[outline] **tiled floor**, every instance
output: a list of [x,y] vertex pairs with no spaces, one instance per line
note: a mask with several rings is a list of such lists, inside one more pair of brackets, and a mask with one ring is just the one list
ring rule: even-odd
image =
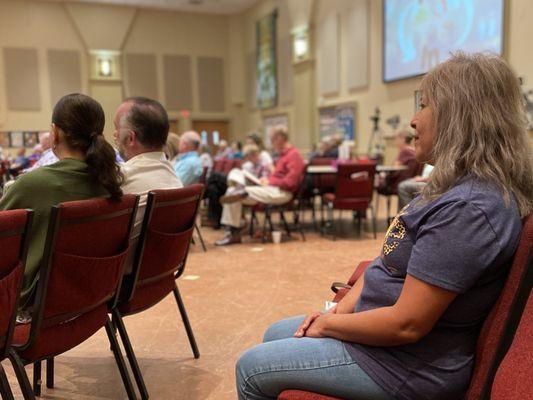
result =
[[[208,244],[208,251],[204,254],[198,245],[193,247],[184,276],[178,282],[201,353],[199,360],[194,359],[173,297],[169,296],[153,308],[144,313],[126,318],[126,324],[152,399],[224,400],[236,398],[234,386],[234,364],[240,353],[260,341],[264,330],[270,323],[285,317],[304,313],[321,308],[325,300],[332,297],[328,284],[335,280],[346,280],[359,260],[372,258],[379,253],[384,229],[383,222],[376,241],[368,231],[360,237],[353,233],[356,229],[346,214],[343,238],[333,241],[308,231],[306,243],[296,239],[278,244],[264,244],[247,238],[244,244],[218,249],[211,244],[223,234],[203,227],[204,238]],[[88,341],[56,359],[56,389],[43,389],[43,399],[122,399],[126,396],[103,329]],[[3,361],[17,399],[22,397],[8,361]],[[31,366],[26,369],[31,377]]]

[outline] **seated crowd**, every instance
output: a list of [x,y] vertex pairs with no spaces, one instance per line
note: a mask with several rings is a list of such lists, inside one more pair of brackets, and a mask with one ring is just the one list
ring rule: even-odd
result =
[[[458,53],[426,75],[421,82],[422,103],[410,122],[415,134],[400,132],[397,139],[399,154],[395,163],[411,173],[381,176],[376,189],[382,194],[399,193],[400,210],[386,233],[381,254],[374,259],[364,274],[334,308],[281,320],[268,328],[261,343],[245,352],[236,363],[238,399],[275,399],[285,389],[301,389],[349,399],[457,399],[463,396],[469,385],[480,327],[500,293],[522,231],[521,219],[533,212],[533,164],[524,123],[518,79],[502,58],[480,55],[469,56]],[[21,149],[12,167],[15,181],[6,186],[0,202],[0,210],[34,209],[34,215],[17,322],[30,323],[27,310],[32,308],[52,206],[62,202],[100,197],[118,200],[125,192],[141,195],[132,238],[138,240],[149,190],[179,188],[204,180],[206,184],[210,218],[227,229],[225,236],[215,243],[220,246],[242,243],[243,206],[275,206],[290,203],[305,184],[306,162],[297,148],[290,143],[288,130],[278,125],[268,134],[274,157],[266,149],[258,133],[247,135],[245,143],[221,141],[213,158],[196,131],[170,135],[167,112],[159,102],[141,97],[127,98],[117,109],[113,120],[116,151],[103,137],[105,115],[99,102],[83,94],[70,94],[61,98],[54,107],[50,132],[40,136],[40,157],[34,157],[32,167]],[[339,137],[327,137],[312,157],[338,158]],[[233,168],[226,173],[215,171],[215,163],[231,159]],[[131,255],[124,270],[131,275]]]

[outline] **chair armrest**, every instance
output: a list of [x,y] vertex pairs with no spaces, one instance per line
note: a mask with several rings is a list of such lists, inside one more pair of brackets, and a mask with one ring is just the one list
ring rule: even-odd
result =
[[338,293],[339,289],[343,288],[349,290],[353,287],[349,285],[339,282],[333,282],[331,285],[331,289],[334,293]]

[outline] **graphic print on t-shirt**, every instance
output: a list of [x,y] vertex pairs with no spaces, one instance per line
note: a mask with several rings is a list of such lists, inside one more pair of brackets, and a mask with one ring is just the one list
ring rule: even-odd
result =
[[413,245],[408,230],[409,229],[403,217],[408,214],[406,205],[393,220],[389,227],[385,236],[381,254],[380,257],[383,263],[390,276],[399,277],[405,277],[409,260]]
[[400,240],[404,239],[406,233],[406,229],[404,224],[400,217],[406,214],[406,206],[395,216],[388,229],[385,236],[382,251],[382,255],[386,256],[399,247]]

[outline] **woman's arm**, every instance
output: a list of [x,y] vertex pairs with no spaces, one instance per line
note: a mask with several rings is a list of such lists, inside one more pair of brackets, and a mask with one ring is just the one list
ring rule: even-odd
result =
[[354,285],[342,299],[338,303],[335,308],[334,313],[341,314],[346,314],[353,313],[357,302],[359,299],[364,283],[364,274],[358,278]]
[[407,274],[403,289],[397,301],[393,306],[379,308],[362,312],[348,314],[330,313],[322,315],[314,319],[312,323],[305,331],[305,336],[314,337],[330,337],[347,341],[376,346],[392,346],[416,342],[429,333],[437,321],[458,294],[429,284]]

